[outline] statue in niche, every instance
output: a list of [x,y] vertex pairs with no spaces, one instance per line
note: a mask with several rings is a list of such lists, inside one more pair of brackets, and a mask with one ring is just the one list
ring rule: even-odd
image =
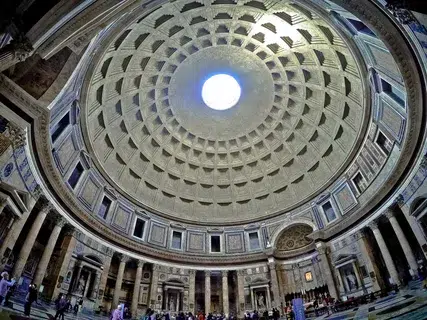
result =
[[264,301],[265,299],[262,293],[260,294],[259,294],[257,299],[258,303],[258,307],[261,311],[261,309],[265,309],[265,301]]
[[347,282],[350,289],[350,290],[354,290],[357,289],[357,280],[353,272],[347,272],[346,277]]
[[173,298],[171,298],[169,302],[169,310],[172,311],[176,311],[176,309],[175,302]]
[[78,283],[78,287],[77,291],[79,294],[83,294],[84,292],[85,284],[86,282],[83,276],[81,276]]

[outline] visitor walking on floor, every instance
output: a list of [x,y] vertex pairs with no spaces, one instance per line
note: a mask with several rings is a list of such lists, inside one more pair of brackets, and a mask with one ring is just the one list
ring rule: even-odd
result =
[[61,296],[56,306],[57,310],[56,314],[54,319],[58,319],[60,320],[62,316],[62,320],[64,320],[65,316],[64,317],[64,312],[65,312],[68,306],[67,304],[67,300],[66,300],[64,295],[61,295]]
[[2,279],[0,282],[0,305],[2,305],[3,301],[6,297],[8,290],[8,288],[14,285],[15,283],[15,279],[10,280],[12,281],[8,281],[9,279],[9,274],[6,272],[1,273]]
[[28,293],[27,294],[25,300],[24,309],[24,313],[26,316],[30,316],[31,310],[31,306],[34,301],[37,302],[37,288],[36,284],[30,284]]

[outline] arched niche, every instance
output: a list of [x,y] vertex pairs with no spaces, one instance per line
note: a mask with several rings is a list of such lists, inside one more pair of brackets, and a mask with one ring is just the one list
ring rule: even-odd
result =
[[295,224],[286,228],[279,234],[275,243],[274,244],[274,255],[277,257],[285,257],[294,256],[314,249],[314,240],[308,237],[313,231],[312,225],[304,224]]

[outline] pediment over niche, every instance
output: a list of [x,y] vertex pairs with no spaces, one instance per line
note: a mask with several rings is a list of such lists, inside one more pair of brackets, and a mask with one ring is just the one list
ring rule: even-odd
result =
[[314,241],[307,236],[313,232],[312,227],[308,225],[304,224],[298,224],[285,229],[278,238],[276,242],[275,247],[276,252],[282,253],[295,250],[300,249],[309,245]]

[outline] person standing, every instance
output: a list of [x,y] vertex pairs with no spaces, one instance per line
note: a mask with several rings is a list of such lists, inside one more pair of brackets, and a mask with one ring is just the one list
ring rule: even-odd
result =
[[15,283],[15,279],[10,280],[12,281],[8,281],[9,279],[9,274],[6,272],[1,273],[2,279],[0,282],[0,305],[2,305],[3,301],[6,297],[7,296],[8,288],[13,286]]
[[63,294],[58,302],[57,307],[57,313],[56,311],[55,319],[59,319],[60,320],[62,315],[62,320],[65,318],[64,313],[67,307],[67,300],[66,300],[64,295]]
[[83,300],[81,297],[78,302],[78,312],[81,312],[83,307]]
[[24,312],[24,313],[26,316],[30,316],[31,310],[31,306],[34,301],[38,302],[37,301],[37,286],[34,284],[30,284],[29,289],[29,290],[25,299]]
[[122,313],[122,305],[118,305],[118,307],[114,310],[113,310],[112,314],[112,318],[110,319],[115,320],[123,320]]

